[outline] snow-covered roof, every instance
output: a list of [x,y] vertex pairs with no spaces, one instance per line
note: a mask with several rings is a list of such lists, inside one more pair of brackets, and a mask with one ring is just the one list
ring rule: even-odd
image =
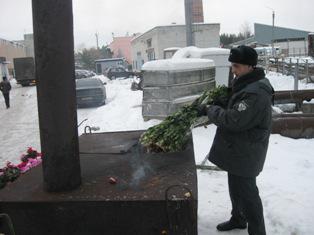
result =
[[170,48],[165,48],[164,51],[172,51],[181,49],[181,47],[168,47]]
[[112,61],[121,60],[125,60],[125,58],[108,58],[106,59],[101,59],[95,60],[95,62],[99,62]]
[[205,59],[198,59],[192,58],[190,59],[184,58],[180,59],[170,59],[151,61],[147,62],[143,65],[142,70],[151,71],[178,71],[191,70],[204,69],[214,67],[214,63],[213,60]]

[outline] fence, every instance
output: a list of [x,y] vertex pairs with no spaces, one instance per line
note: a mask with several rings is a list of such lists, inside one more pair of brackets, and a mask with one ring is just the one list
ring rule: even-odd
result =
[[306,59],[300,58],[271,58],[271,59],[264,57],[259,61],[259,65],[263,67],[267,70],[271,70],[286,75],[290,75],[294,77],[296,81],[303,79],[306,79],[307,83],[314,83],[314,65],[313,60]]

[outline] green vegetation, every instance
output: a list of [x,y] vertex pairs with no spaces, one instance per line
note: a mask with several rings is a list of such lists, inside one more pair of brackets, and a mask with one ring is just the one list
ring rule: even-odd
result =
[[191,131],[191,127],[195,122],[198,118],[198,113],[202,106],[206,105],[215,104],[217,100],[223,99],[228,96],[228,91],[226,87],[222,86],[211,90],[207,90],[197,99],[190,105],[186,105],[176,112],[169,116],[161,123],[148,129],[141,137],[140,141],[142,145],[146,147],[148,152],[175,152],[183,150],[189,138]]

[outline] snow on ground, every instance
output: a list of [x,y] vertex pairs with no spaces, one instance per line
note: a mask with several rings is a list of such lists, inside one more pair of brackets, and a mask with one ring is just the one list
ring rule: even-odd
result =
[[86,118],[89,119],[83,123],[79,129],[79,133],[82,134],[84,131],[84,127],[87,125],[100,128],[100,132],[118,131],[129,130],[137,130],[146,129],[151,126],[160,123],[156,120],[152,120],[145,122],[142,116],[142,109],[141,105],[142,95],[142,91],[134,91],[130,90],[132,79],[118,80],[111,81],[107,81],[106,90],[107,96],[106,105],[97,108],[85,109],[78,109],[78,124]]
[[[275,91],[286,90],[294,90],[294,78],[293,76],[289,76],[283,75],[279,73],[273,72],[269,71],[271,72],[268,72],[266,77],[269,79],[275,90]],[[306,89],[314,89],[314,83],[306,83],[306,79],[302,80],[300,80],[299,83],[298,88],[299,86],[299,90]]]
[[24,87],[17,85],[15,80],[11,80],[12,90],[10,93],[10,98],[11,108],[6,110],[2,93],[0,93],[0,121],[1,119],[0,128],[0,168],[5,165],[6,161],[10,161],[14,163],[18,163],[20,159],[19,156],[26,151],[29,146],[39,149],[40,145],[39,136],[37,101],[36,86]]
[[[314,215],[314,196],[313,198],[314,189],[312,181],[314,176],[314,160],[313,156],[314,146],[314,139],[306,140],[302,139],[296,140],[276,135],[271,135],[267,158],[264,169],[257,179],[257,183],[259,188],[264,207],[264,214],[267,234],[290,235],[301,235],[314,234],[314,229],[312,226],[312,219]],[[231,205],[228,193],[227,174],[224,172],[218,172],[198,171],[199,206],[198,211],[199,234],[222,234],[216,231],[215,227],[219,222],[223,221],[230,216]],[[215,126],[211,125],[206,129],[202,127],[193,130],[193,137],[196,162],[200,164],[209,150],[215,134]],[[247,231],[235,231],[227,234],[247,234]]]
[[[302,139],[296,140],[276,135],[271,135],[269,148],[264,170],[258,178],[258,184],[264,207],[264,215],[268,234],[289,235],[303,235],[314,234],[312,223],[314,216],[314,189],[312,181],[314,177],[314,139]],[[1,120],[0,127],[0,162],[3,166],[6,160],[17,162],[21,153],[25,151],[26,147],[31,146],[39,149],[39,139],[36,94],[36,87],[20,87],[13,83],[13,87],[11,95],[12,107],[6,111],[2,95],[0,99],[0,116]],[[78,123],[87,119],[79,129],[79,133],[83,132],[84,126],[88,125],[100,128],[101,132],[110,131],[144,129],[160,122],[155,119],[145,123],[141,115],[141,107],[142,91],[130,91],[131,79],[110,81],[107,80],[106,90],[108,99],[106,105],[100,107],[78,110]],[[227,183],[227,176],[225,172],[205,171],[198,170],[198,188],[199,192],[198,203],[198,226],[200,235],[211,234],[223,234],[216,231],[216,224],[229,218],[231,206],[229,199]],[[200,127],[193,130],[193,137],[196,162],[200,163],[205,157],[211,146],[216,128],[213,124],[206,128]],[[275,73],[269,73],[268,76],[276,90],[293,89],[293,78],[279,75]],[[225,234],[235,235],[247,234],[247,231],[233,231]],[[301,82],[299,88],[313,89],[313,84],[307,85]]]
[[[307,56],[302,56],[300,57],[297,56],[293,57],[285,57],[284,60],[285,63],[295,63],[299,62],[299,64],[303,64],[307,63],[310,64],[314,64],[314,60],[313,57]],[[278,59],[278,61],[282,62],[282,59]]]

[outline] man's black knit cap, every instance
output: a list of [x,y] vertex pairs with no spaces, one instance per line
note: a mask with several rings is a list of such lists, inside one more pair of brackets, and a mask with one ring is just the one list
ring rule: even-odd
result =
[[252,48],[248,46],[241,45],[236,48],[232,48],[230,51],[230,54],[228,60],[233,63],[237,63],[247,65],[256,66],[258,57],[257,52]]

